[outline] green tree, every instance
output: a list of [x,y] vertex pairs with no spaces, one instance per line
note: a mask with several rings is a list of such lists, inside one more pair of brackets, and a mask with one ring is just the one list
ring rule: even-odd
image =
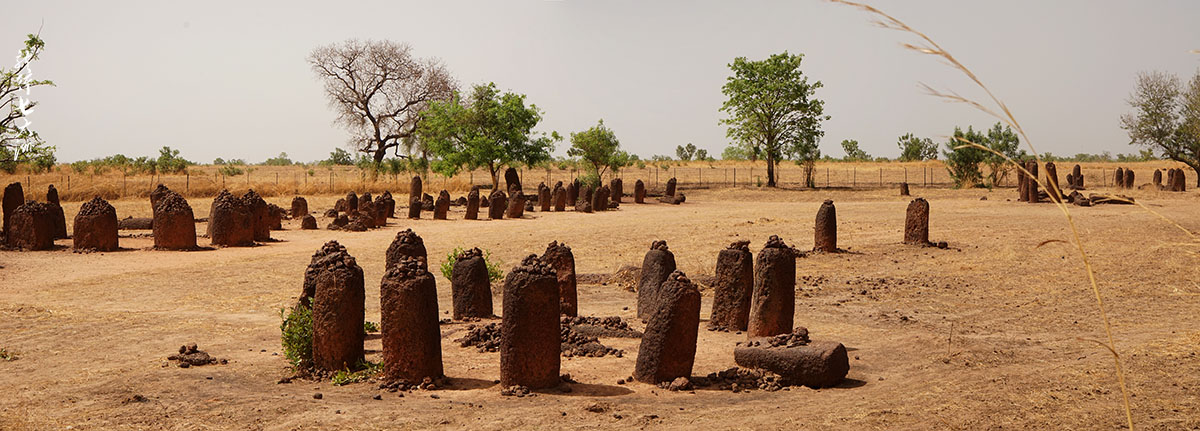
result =
[[871,156],[859,148],[859,144],[857,140],[847,139],[841,142],[841,145],[846,155],[844,160],[851,161],[861,161],[870,160]]
[[830,118],[823,113],[823,101],[815,97],[815,91],[823,86],[819,81],[810,82],[800,69],[803,55],[792,55],[785,52],[759,61],[751,61],[743,57],[736,58],[729,66],[733,73],[721,89],[727,97],[721,108],[728,116],[722,123],[728,125],[727,136],[761,152],[767,163],[767,186],[775,187],[775,165],[784,157],[793,156],[805,169],[805,182],[813,187],[812,169],[820,155],[817,143],[824,134],[819,123]]
[[293,162],[288,156],[286,152],[281,152],[277,157],[269,158],[264,161],[262,165],[273,166],[289,166],[293,164]]
[[[995,152],[987,152],[984,162],[989,168],[987,182],[990,187],[999,186],[1007,177],[1014,167],[1005,159],[1018,160],[1026,155],[1025,151],[1021,150],[1019,136],[1008,126],[1003,126],[998,121],[992,128],[987,131],[983,142],[973,141],[990,149]],[[995,153],[1001,154],[1006,157],[1001,156]]]
[[710,158],[706,149],[697,149],[695,153],[695,159],[699,161],[711,161],[712,159]]
[[567,152],[567,156],[578,157],[592,166],[592,173],[601,180],[606,170],[611,169],[614,173],[631,162],[631,156],[620,149],[620,143],[612,130],[606,127],[601,118],[597,125],[584,131],[570,134],[571,147]]
[[549,160],[554,143],[562,139],[555,131],[549,135],[532,131],[542,119],[542,112],[533,104],[526,106],[525,95],[511,92],[500,93],[494,83],[474,86],[471,95],[464,101],[457,92],[449,101],[431,103],[418,129],[418,138],[424,141],[437,160],[432,163],[433,170],[443,175],[452,176],[465,167],[471,169],[483,167],[489,171],[494,188],[499,185],[498,174],[501,169],[516,162],[531,165]]
[[919,138],[911,133],[908,133],[898,138],[898,146],[901,151],[899,161],[913,161],[936,160],[938,151],[937,146],[931,138]]
[[340,148],[335,148],[335,150],[330,153],[330,157],[320,163],[327,165],[354,165],[354,160],[350,153]]
[[985,145],[985,136],[975,131],[969,126],[965,133],[957,126],[952,137],[945,145],[947,150],[943,153],[946,159],[947,169],[957,188],[974,187],[981,184],[983,179],[979,164],[985,161],[990,153],[982,149],[968,146],[962,140],[981,145]]
[[685,146],[677,146],[676,151],[677,156],[680,161],[688,161],[692,160],[697,150],[697,148],[691,143],[689,143]]
[[750,152],[742,145],[733,144],[726,147],[721,154],[721,160],[731,160],[740,161],[749,160],[751,156]]
[[32,123],[27,117],[39,103],[26,97],[30,89],[40,86],[54,86],[53,81],[33,79],[29,66],[37,60],[44,49],[45,43],[38,35],[28,34],[23,48],[19,51],[16,64],[10,69],[0,68],[0,107],[7,107],[8,112],[0,115],[0,168],[8,172],[14,172],[18,164],[29,163],[38,171],[49,170],[55,163],[55,147],[46,145],[37,132],[29,128]]
[[1135,111],[1121,116],[1121,127],[1126,130],[1133,145],[1139,145],[1158,152],[1167,158],[1184,163],[1197,173],[1197,186],[1200,187],[1200,70],[1198,70],[1185,88],[1177,76],[1163,72],[1145,72],[1138,75],[1134,90],[1127,102]]
[[162,173],[180,173],[186,170],[187,166],[192,165],[191,161],[179,157],[180,151],[173,149],[168,146],[164,146],[159,151],[159,157],[153,161],[153,170]]

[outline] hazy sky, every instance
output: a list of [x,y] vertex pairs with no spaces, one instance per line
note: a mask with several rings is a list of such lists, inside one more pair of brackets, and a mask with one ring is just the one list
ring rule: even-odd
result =
[[[956,125],[986,127],[996,121],[967,107],[924,95],[917,83],[981,97],[960,75],[934,59],[899,48],[910,36],[874,27],[864,12],[819,1],[604,1],[248,2],[78,1],[12,0],[0,12],[0,64],[9,67],[26,34],[40,29],[48,48],[32,70],[37,78],[54,80],[58,87],[34,89],[32,96],[41,103],[30,119],[46,141],[57,146],[60,162],[114,154],[153,155],[164,144],[180,149],[184,157],[205,163],[219,157],[259,161],[285,150],[294,160],[324,159],[335,146],[344,146],[349,134],[331,123],[335,116],[305,59],[314,47],[353,38],[409,42],[418,56],[441,58],[463,86],[492,80],[500,87],[523,93],[546,112],[541,129],[566,134],[592,126],[600,118],[618,134],[624,148],[639,155],[674,154],[675,146],[691,142],[717,156],[728,143],[719,110],[728,63],[737,55],[757,59],[785,50],[805,54],[803,72],[826,85],[818,93],[832,119],[824,123],[823,153],[841,157],[840,141],[855,138],[870,155],[897,156],[896,137],[909,131],[941,141]],[[1016,113],[1040,150],[1062,154],[1135,151],[1117,122],[1138,71],[1158,69],[1189,78],[1200,68],[1200,34],[1198,1],[904,1],[872,2],[932,37],[974,70]],[[562,142],[555,153],[562,155],[569,143]]]

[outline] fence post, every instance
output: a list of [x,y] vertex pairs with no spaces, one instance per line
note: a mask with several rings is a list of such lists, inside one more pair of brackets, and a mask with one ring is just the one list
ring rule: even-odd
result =
[[122,198],[127,192],[127,174],[123,172],[123,177],[122,194]]
[[70,177],[68,174],[67,179],[67,190],[70,191]]
[[185,192],[191,191],[190,190],[190,173],[185,172]]
[[697,168],[698,170],[698,179],[699,185],[701,188],[703,183],[702,178],[702,168]]
[[852,187],[856,187],[856,167],[852,167]]
[[882,179],[882,167],[880,167],[879,170],[879,185],[881,188],[883,184]]
[[329,182],[329,189],[332,194],[333,191],[333,173],[331,169],[330,173]]

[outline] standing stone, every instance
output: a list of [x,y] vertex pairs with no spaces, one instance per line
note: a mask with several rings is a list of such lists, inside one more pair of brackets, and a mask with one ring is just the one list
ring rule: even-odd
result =
[[577,206],[577,198],[579,192],[575,182],[573,182],[568,184],[565,190],[566,192],[566,206]]
[[427,265],[427,252],[422,238],[415,234],[410,228],[397,233],[393,241],[389,246],[385,253],[385,267],[389,269],[397,264],[406,258],[411,258],[419,260]]
[[1152,181],[1155,188],[1159,190],[1163,189],[1162,178],[1162,170],[1156,169],[1153,174]]
[[383,205],[383,211],[387,219],[388,218],[395,218],[395,201],[393,197],[389,191],[385,191],[381,196],[379,200]]
[[575,202],[575,210],[579,212],[591,212],[592,210],[591,204],[592,192],[590,186],[585,186],[579,191],[579,195]]
[[1056,202],[1061,201],[1061,192],[1059,187],[1056,166],[1053,162],[1046,162],[1045,167],[1045,173],[1047,192],[1051,200]]
[[795,253],[777,236],[772,235],[757,256],[754,271],[754,286],[748,325],[748,337],[770,336],[792,332],[795,304]]
[[424,211],[430,212],[434,211],[435,207],[435,202],[434,198],[430,195],[426,193],[422,195],[421,202],[423,212]]
[[815,221],[814,236],[814,250],[824,252],[832,253],[838,251],[837,242],[837,231],[836,212],[834,204],[832,200],[825,200],[818,210]]
[[508,209],[508,200],[506,194],[500,190],[494,190],[490,197],[489,210],[489,218],[494,220],[503,219],[505,211]]
[[538,198],[539,210],[543,212],[548,212],[551,210],[552,202],[551,192],[549,188],[543,185],[539,189]]
[[335,202],[333,210],[339,212],[345,213],[346,211],[346,205],[345,200],[344,198],[340,198]]
[[908,183],[904,182],[905,183],[900,183],[900,196],[910,196],[909,187]]
[[1135,179],[1135,175],[1134,170],[1131,168],[1125,170],[1124,174],[1123,183],[1124,188],[1130,189],[1135,187],[1134,185]]
[[346,248],[335,241],[329,241],[316,251],[310,259],[310,263],[306,268],[303,280],[302,291],[297,302],[296,307],[312,308],[312,300],[315,295],[317,277],[320,273],[323,267],[317,263],[324,257],[332,253],[339,252],[346,253]]
[[610,180],[610,184],[609,188],[611,193],[611,202],[621,203],[623,195],[623,182],[621,178],[614,178]]
[[1038,180],[1038,166],[1036,160],[1030,160],[1026,162],[1026,168],[1030,174],[1026,180],[1026,202],[1032,203],[1036,203],[1040,201],[1038,190],[1039,189]]
[[294,218],[301,218],[308,214],[309,214],[307,202],[305,198],[299,196],[295,196],[291,202],[290,216]]
[[748,247],[749,241],[737,241],[719,253],[716,265],[712,312],[709,323],[710,327],[736,331],[745,331],[747,328],[754,284],[753,257]]
[[160,183],[150,192],[149,197],[151,204],[152,208],[156,206],[159,201],[169,193],[173,192],[163,184]]
[[525,207],[525,196],[519,189],[515,189],[512,193],[509,199],[505,217],[512,219],[518,219],[522,218]]
[[638,381],[654,384],[672,381],[679,377],[690,378],[693,368],[697,344],[701,300],[699,290],[681,271],[673,271],[659,289],[659,299],[650,317],[640,343],[634,376]]
[[490,287],[490,278],[487,265],[481,250],[476,248],[461,252],[454,257],[455,261],[451,274],[452,299],[453,307],[452,315],[455,320],[460,320],[468,318],[490,318],[494,316],[493,311],[492,293]]
[[1027,195],[1026,190],[1028,178],[1024,169],[1025,163],[1022,163],[1017,171],[1018,199],[1019,203],[1027,200]]
[[565,190],[560,183],[553,189],[552,196],[554,204],[554,211],[559,212],[564,212],[567,203],[566,198],[567,195]]
[[186,250],[196,248],[196,232],[193,211],[185,199],[177,193],[170,192],[160,199],[154,209],[152,227],[155,248],[170,250]]
[[209,217],[208,230],[212,245],[232,247],[233,246],[250,246],[254,244],[254,224],[250,210],[245,200],[236,198],[227,192],[223,190],[213,201]]
[[1119,188],[1124,188],[1124,169],[1119,167],[1115,169],[1114,178],[1114,185]]
[[409,193],[409,201],[411,202],[413,198],[417,198],[419,202],[419,200],[423,194],[422,178],[418,175],[413,177],[410,182]]
[[1074,180],[1073,184],[1075,189],[1080,190],[1084,189],[1085,187],[1080,165],[1076,164],[1072,169],[1072,173]]
[[608,210],[608,197],[610,192],[607,186],[601,186],[593,193],[592,202],[593,211],[599,212]]
[[907,210],[903,243],[907,244],[920,245],[929,245],[928,225],[929,213],[929,203],[923,198],[917,198],[909,203]]
[[634,198],[634,202],[638,204],[644,204],[646,196],[646,190],[644,182],[640,179],[635,181]]
[[1184,192],[1186,191],[1186,175],[1183,169],[1181,168],[1176,169],[1177,186],[1176,184],[1177,191]]
[[473,186],[468,194],[465,214],[464,219],[469,220],[477,220],[480,206],[480,199],[478,186]]
[[313,230],[318,228],[317,223],[315,218],[312,214],[308,214],[303,216],[301,222],[301,230]]
[[518,171],[515,168],[509,167],[506,170],[504,175],[506,184],[506,191],[510,194],[514,193],[514,191],[523,191]]
[[[249,209],[253,223],[254,235],[254,241],[271,241],[270,228],[269,209],[264,199],[252,189],[241,197]],[[357,202],[349,203],[349,197],[354,195],[352,194],[347,196],[347,207],[355,208],[349,212],[357,211]]]
[[373,202],[373,198],[370,192],[364,192],[363,194],[359,196],[359,201],[360,207],[361,209],[361,204],[367,202]]
[[283,230],[282,221],[285,216],[285,211],[283,208],[269,202],[268,207],[268,218],[270,230]]
[[436,220],[446,220],[448,211],[450,204],[450,195],[446,190],[442,190],[439,194],[435,206],[434,214],[433,218]]
[[67,231],[64,212],[59,200],[58,192],[53,185],[49,185],[46,197],[48,206],[50,210],[53,227],[52,235],[56,239],[65,239],[69,237]]
[[11,215],[16,208],[24,204],[25,200],[21,183],[15,182],[6,186],[4,190],[2,205],[3,215],[3,230],[8,233],[8,225]]
[[505,388],[518,385],[533,389],[539,389],[557,386],[560,382],[560,348],[559,295],[555,271],[535,255],[528,255],[521,264],[510,271],[504,282],[503,295],[502,333],[500,347],[500,385]]
[[420,196],[412,196],[409,201],[408,214],[408,219],[420,219],[420,216],[423,206]]
[[74,219],[73,228],[73,249],[78,250],[116,251],[119,247],[118,240],[118,223],[115,208],[98,195],[91,200],[83,204]]
[[677,182],[676,178],[672,177],[667,181],[666,185],[666,189],[665,196],[669,197],[673,197],[675,195]]
[[54,247],[54,226],[53,215],[50,205],[35,201],[29,201],[15,208],[9,218],[8,231],[6,235],[6,242],[9,247],[25,249],[31,251],[48,250]]
[[577,287],[574,256],[569,246],[553,241],[548,246],[541,258],[542,261],[547,263],[555,270],[559,294],[560,314],[573,317],[578,316],[578,310]]
[[353,192],[349,192],[345,197],[347,212],[353,212],[359,210],[359,201],[358,197]]
[[379,226],[376,207],[375,206],[375,202],[360,198],[359,204],[359,208],[356,214],[356,218],[367,228],[374,228]]
[[666,241],[657,240],[652,242],[650,249],[644,256],[638,287],[637,308],[637,316],[644,320],[649,318],[654,312],[658,297],[658,291],[662,284],[676,269],[676,262],[673,254],[668,248]]
[[375,218],[375,225],[379,227],[387,226],[388,212],[389,201],[382,196],[373,202],[374,210],[372,212]]
[[381,281],[380,296],[381,328],[384,371],[384,380],[389,381],[403,380],[411,384],[420,384],[425,378],[438,379],[444,376],[443,370],[436,284],[435,279],[420,261],[413,259],[404,259],[388,270]]
[[315,256],[308,269],[313,272],[313,291],[312,307],[313,341],[312,350],[314,367],[319,370],[334,371],[355,368],[364,358],[363,346],[365,335],[363,325],[365,314],[365,293],[363,272],[353,257],[335,241],[330,241],[322,249],[330,249],[328,253],[319,257]]

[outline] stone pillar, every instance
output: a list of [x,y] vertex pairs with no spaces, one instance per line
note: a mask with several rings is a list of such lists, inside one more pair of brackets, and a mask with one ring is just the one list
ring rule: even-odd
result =
[[552,204],[551,192],[549,188],[542,185],[539,189],[538,198],[539,210],[543,212],[550,212]]
[[531,254],[509,272],[504,282],[503,299],[502,333],[500,347],[500,384],[502,388],[519,385],[533,390],[554,387],[560,384],[560,329],[558,300],[559,296],[555,272],[550,266]]
[[390,191],[385,191],[379,200],[385,203],[383,207],[386,218],[395,218],[395,201]]
[[[249,210],[253,224],[254,241],[270,241],[270,224],[268,207],[265,200],[252,189],[242,196],[242,199]],[[348,199],[354,194],[347,195],[347,207],[354,209],[347,212],[353,212],[358,210],[357,199],[353,203]]]
[[757,256],[754,271],[754,284],[747,333],[749,337],[773,336],[792,332],[795,304],[795,253],[777,236],[772,235]]
[[1113,181],[1116,188],[1124,188],[1124,169],[1119,167],[1115,169]]
[[423,207],[423,204],[420,196],[414,196],[410,198],[408,210],[408,218],[416,220],[416,219],[420,219],[420,215]]
[[325,245],[335,250],[310,263],[309,269],[314,271],[314,295],[312,303],[313,333],[313,366],[320,370],[333,371],[353,368],[364,359],[363,345],[365,334],[363,327],[365,312],[365,293],[363,273],[353,257],[334,241]]
[[701,300],[699,292],[695,285],[680,271],[673,271],[659,289],[659,299],[653,312],[650,317],[640,343],[634,376],[638,381],[654,384],[671,381],[679,377],[690,378],[693,368],[697,342]]
[[97,196],[82,205],[74,220],[73,249],[80,250],[113,251],[119,249],[118,236],[118,222],[115,208],[102,198]]
[[522,187],[519,174],[515,168],[509,167],[506,170],[504,175],[506,184],[506,190],[510,195],[514,193],[514,191],[523,191],[523,187]]
[[384,379],[388,381],[402,380],[411,384],[420,384],[425,377],[436,379],[443,377],[443,370],[437,296],[435,280],[420,260],[406,258],[387,270],[381,283],[380,294],[381,328],[384,371]]
[[1076,189],[1084,189],[1085,187],[1080,165],[1076,164],[1072,169],[1072,173],[1074,180],[1074,185]]
[[474,220],[478,219],[478,214],[480,206],[480,199],[478,187],[473,187],[468,194],[465,214],[464,219],[469,220]]
[[669,197],[673,197],[675,195],[677,182],[676,178],[672,177],[667,181],[666,185],[666,189],[665,196]]
[[1047,191],[1051,200],[1055,202],[1061,201],[1061,192],[1058,184],[1058,180],[1055,163],[1051,162],[1046,162],[1045,167],[1045,172]]
[[908,183],[901,183],[900,186],[900,196],[910,196],[909,187]]
[[817,251],[833,253],[838,251],[837,242],[837,231],[836,212],[834,204],[832,200],[825,200],[818,210],[815,221],[814,236],[814,250]]
[[312,214],[308,214],[303,216],[301,220],[301,230],[314,230],[318,228],[317,223],[315,218]]
[[397,233],[393,241],[389,246],[385,253],[385,267],[390,269],[401,261],[406,258],[413,258],[419,260],[427,265],[428,260],[426,248],[421,237],[416,234],[410,229],[406,229]]
[[554,203],[554,211],[559,212],[564,212],[567,204],[566,199],[567,195],[565,189],[559,183],[553,190],[552,195]]
[[53,225],[53,229],[52,234],[55,239],[65,239],[69,237],[67,231],[65,220],[65,215],[60,203],[58,193],[56,189],[53,185],[49,185],[46,197],[48,206],[51,212],[51,216]]
[[2,205],[3,215],[3,230],[7,233],[9,220],[13,211],[18,207],[24,204],[25,200],[21,183],[15,182],[6,186],[4,190]]
[[290,216],[297,219],[302,217],[308,214],[308,207],[306,199],[299,196],[295,196],[291,202]]
[[9,247],[19,248],[31,251],[48,250],[54,247],[54,225],[53,216],[50,205],[35,201],[29,201],[15,208],[9,218],[8,231],[6,235],[6,242]]
[[436,220],[446,220],[448,211],[450,204],[450,198],[449,194],[446,190],[442,190],[439,194],[435,204],[434,216],[432,217]]
[[621,178],[613,178],[610,182],[611,202],[622,203],[623,191],[623,182]]
[[928,224],[929,214],[929,204],[924,198],[915,198],[907,207],[904,237],[904,244],[925,245],[929,244]]
[[577,288],[574,257],[570,247],[555,241],[550,243],[541,258],[542,261],[547,263],[555,270],[559,294],[560,314],[573,317],[578,316],[578,309]]
[[1017,169],[1018,200],[1020,202],[1027,201],[1027,194],[1026,190],[1028,178],[1024,168],[1025,164],[1021,163],[1020,169]]
[[355,193],[349,192],[345,197],[347,209],[347,212],[357,211],[359,207],[359,200]]
[[1026,187],[1026,201],[1030,203],[1036,203],[1040,201],[1038,190],[1039,190],[1038,180],[1038,166],[1036,160],[1030,160],[1026,162],[1026,169],[1030,172],[1030,176],[1027,178]]
[[712,314],[708,326],[737,331],[743,331],[747,329],[754,283],[753,264],[753,257],[748,247],[749,241],[737,241],[719,253],[716,265],[716,281],[714,287]]
[[244,200],[236,198],[223,190],[213,201],[209,217],[208,229],[211,244],[218,246],[250,246],[254,244],[254,223],[248,205]]
[[573,182],[568,184],[565,190],[566,192],[566,206],[577,206],[577,200],[579,191],[577,187],[576,182]]
[[1160,190],[1163,188],[1162,181],[1162,170],[1156,169],[1153,174],[1152,181],[1155,188]]
[[489,212],[489,218],[495,220],[502,219],[509,203],[506,194],[500,190],[494,190],[490,197]]
[[412,202],[413,198],[416,198],[419,202],[423,194],[423,186],[421,177],[419,175],[414,177],[410,180],[409,195],[409,202]]
[[656,308],[658,292],[662,284],[677,267],[673,253],[669,250],[666,242],[661,240],[652,241],[650,249],[644,257],[638,286],[637,311],[638,317],[644,320],[649,318]]
[[608,200],[609,190],[606,186],[601,186],[593,193],[592,202],[593,211],[599,212],[602,211],[607,211],[609,199]]
[[1132,168],[1125,170],[1123,180],[1124,184],[1124,188],[1131,189],[1135,187],[1135,176],[1134,172]]
[[645,204],[646,191],[644,183],[642,180],[638,179],[635,183],[634,198],[634,202],[638,204]]
[[523,193],[518,190],[513,192],[509,198],[507,209],[505,213],[505,217],[513,219],[522,219],[525,206],[525,197]]
[[457,320],[468,318],[490,318],[494,316],[493,309],[492,295],[488,270],[482,251],[476,247],[462,252],[456,256],[451,275],[452,299],[453,306],[452,317]]
[[170,250],[184,250],[196,248],[196,233],[193,212],[190,206],[184,198],[176,193],[170,192],[160,200],[155,207],[152,227],[155,248]]

